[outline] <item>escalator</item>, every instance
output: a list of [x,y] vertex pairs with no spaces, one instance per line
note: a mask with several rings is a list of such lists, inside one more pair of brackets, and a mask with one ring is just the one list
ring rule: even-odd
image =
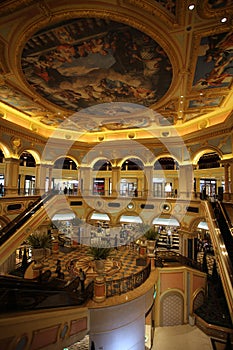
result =
[[80,289],[79,277],[75,277],[72,281],[69,282],[55,278],[51,278],[47,281],[31,280],[10,276],[0,276],[0,303],[1,305],[0,314],[6,314],[20,312],[33,311],[45,309],[52,309],[69,306],[79,306],[89,299],[93,296],[93,281],[90,281],[83,292]]
[[36,230],[45,220],[54,216],[57,211],[62,210],[67,207],[67,202],[64,196],[59,195],[52,193],[48,193],[50,194],[45,195],[40,198],[29,208],[18,216],[11,222],[3,228],[0,232],[0,266],[4,263],[10,255],[14,253],[16,250],[28,236]]
[[[63,348],[76,342],[81,339],[87,334],[89,327],[89,315],[88,308],[85,306],[87,301],[92,298],[94,285],[92,280],[88,281],[83,292],[78,288],[76,279],[68,283],[64,280],[60,280],[56,278],[50,278],[46,281],[41,281],[41,276],[36,280],[28,280],[14,276],[0,275],[0,349],[10,350],[14,348],[18,341],[28,344],[23,348],[27,350],[31,349],[31,343],[33,349],[45,349],[49,348],[54,350]],[[39,227],[44,221],[52,218],[58,211],[66,209],[68,204],[65,196],[53,194],[49,194],[36,200],[33,205],[5,227],[0,233],[0,265],[4,263],[15,251],[27,237]]]
[[14,219],[10,222],[1,230],[0,231],[0,245],[1,245],[7,241],[17,230],[18,229],[35,213],[39,210],[44,203],[50,199],[50,198],[54,195],[49,193],[38,198],[36,200],[32,205],[21,213]]
[[233,297],[232,299],[233,291],[233,249],[233,239],[231,231],[229,226],[222,206],[218,203],[211,203],[206,201],[202,203],[205,207],[206,215],[207,220],[211,239],[221,280],[227,303],[232,322],[233,322]]
[[224,241],[228,254],[230,260],[233,267],[233,238],[231,224],[228,214],[223,203],[219,202],[215,202],[217,203],[213,203],[215,215],[216,219]]

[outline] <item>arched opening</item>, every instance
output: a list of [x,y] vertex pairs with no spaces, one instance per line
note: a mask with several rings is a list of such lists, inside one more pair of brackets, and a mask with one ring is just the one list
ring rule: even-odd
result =
[[154,170],[178,170],[179,168],[179,163],[171,157],[160,157],[154,164]]
[[180,239],[178,229],[180,225],[180,224],[177,219],[169,216],[164,215],[164,216],[157,217],[153,219],[152,223],[158,231],[159,232],[159,236],[158,240],[157,245],[156,244],[158,250],[169,250],[179,252],[180,250]]
[[54,163],[53,170],[53,176],[52,180],[53,184],[53,188],[57,190],[61,193],[64,192],[64,194],[68,194],[70,195],[77,194],[78,190],[79,180],[78,182],[77,164],[74,160],[69,157],[62,157],[57,159]]
[[30,153],[26,151],[25,151],[21,154],[20,159],[20,166],[29,167],[35,167],[36,165],[35,159],[34,158],[31,153]]
[[122,171],[127,170],[127,171],[134,170],[142,170],[144,169],[144,165],[142,161],[140,159],[134,158],[130,158],[126,160],[125,160],[122,165],[121,168]]
[[58,169],[73,170],[77,170],[77,166],[76,164],[71,158],[67,157],[63,157],[58,159],[57,159],[54,164],[54,169]]
[[139,182],[141,177],[141,184],[143,181],[143,179],[140,174],[143,169],[144,169],[144,165],[142,161],[140,159],[136,158],[129,158],[122,163],[121,169],[122,175],[121,173],[120,190],[120,194],[123,196],[134,196],[136,197],[141,196],[142,192],[142,188],[139,188]]
[[111,176],[105,175],[99,172],[103,172],[110,171],[112,170],[112,166],[110,162],[108,160],[104,159],[99,159],[93,166],[93,171],[97,173],[94,174],[93,181],[93,194],[96,195],[106,195],[111,193],[112,185],[112,183]]
[[216,152],[210,152],[203,154],[199,159],[198,163],[198,168],[201,169],[216,168],[220,167],[220,160],[221,160],[219,156]]
[[20,168],[19,171],[18,186],[18,190],[19,194],[33,195],[35,191],[35,172],[36,162],[34,157],[30,152],[26,151],[25,151],[20,155],[19,164]]
[[99,160],[94,164],[93,169],[95,171],[107,171],[112,170],[112,166],[110,162],[106,160]]

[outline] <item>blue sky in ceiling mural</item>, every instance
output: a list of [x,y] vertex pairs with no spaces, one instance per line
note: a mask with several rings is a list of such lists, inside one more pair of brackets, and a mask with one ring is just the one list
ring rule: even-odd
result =
[[227,32],[225,33],[217,34],[210,36],[203,37],[201,40],[199,50],[196,68],[193,84],[193,89],[200,90],[214,88],[223,88],[227,87],[231,84],[233,75],[233,32]]
[[169,88],[172,80],[172,67],[168,57],[160,45],[145,34],[127,25],[107,20],[90,18],[82,18],[67,21],[44,29],[33,36],[26,44],[22,54],[22,68],[28,83],[43,97],[53,103],[65,109],[76,111],[89,107],[98,103],[119,102],[126,102],[137,103],[148,107],[162,98]]

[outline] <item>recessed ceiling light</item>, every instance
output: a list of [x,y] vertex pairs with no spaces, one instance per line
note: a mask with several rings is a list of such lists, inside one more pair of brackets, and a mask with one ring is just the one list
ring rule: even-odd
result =
[[190,4],[188,7],[188,8],[191,12],[195,7],[195,5],[194,4]]
[[227,22],[227,17],[223,17],[221,20],[221,23],[223,23]]

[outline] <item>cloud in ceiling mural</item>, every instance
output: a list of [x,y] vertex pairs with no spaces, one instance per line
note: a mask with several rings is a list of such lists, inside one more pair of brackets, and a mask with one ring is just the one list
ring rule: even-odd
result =
[[46,28],[37,33],[26,43],[22,55],[22,68],[27,81],[37,93],[50,102],[66,110],[77,111],[100,103],[117,102],[126,102],[136,103],[148,107],[154,104],[163,97],[169,88],[172,80],[172,67],[168,56],[158,43],[142,32],[124,24],[98,18],[81,18],[67,21]]

